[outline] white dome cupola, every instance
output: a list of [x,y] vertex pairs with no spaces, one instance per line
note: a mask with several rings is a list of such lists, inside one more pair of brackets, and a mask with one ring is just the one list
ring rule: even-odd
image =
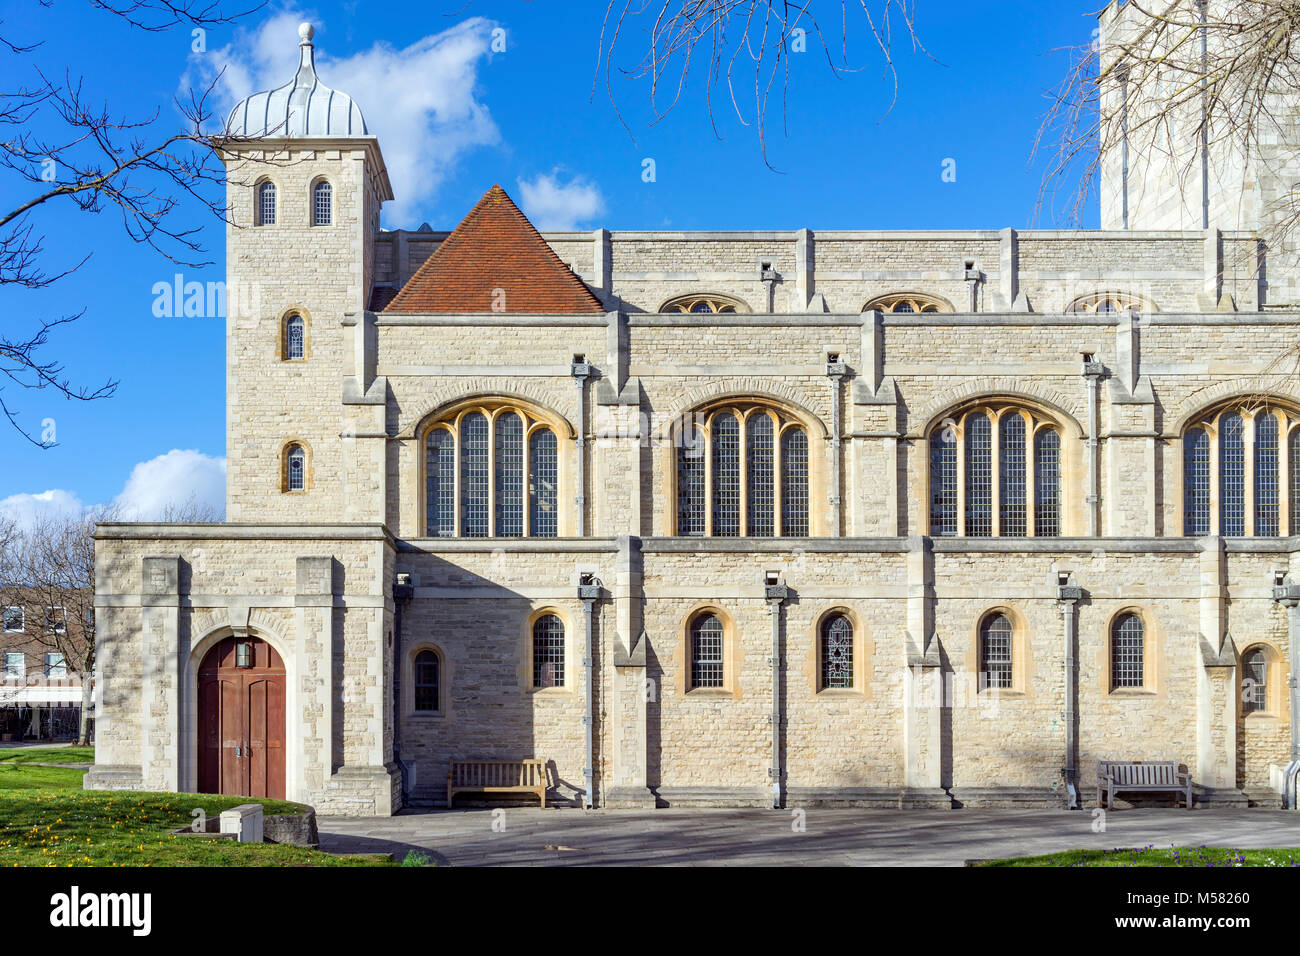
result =
[[299,45],[300,61],[296,76],[287,84],[272,90],[254,93],[238,103],[229,114],[226,134],[233,137],[271,137],[278,138],[327,137],[332,138],[365,137],[369,135],[360,109],[348,94],[330,88],[320,81],[314,65],[313,27],[309,22],[299,26]]

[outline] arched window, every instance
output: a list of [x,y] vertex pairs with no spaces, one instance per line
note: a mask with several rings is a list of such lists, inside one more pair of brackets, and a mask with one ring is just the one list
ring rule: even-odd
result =
[[691,660],[690,688],[724,687],[723,649],[724,631],[722,621],[713,613],[703,613],[692,619],[690,627]]
[[1058,424],[1023,407],[995,402],[966,408],[935,423],[929,435],[929,533],[934,536],[958,536],[1053,537],[1061,534],[1061,434]]
[[659,312],[664,313],[716,314],[749,313],[750,309],[740,300],[732,297],[716,294],[692,294],[671,299],[660,307]]
[[1188,536],[1205,536],[1210,534],[1211,523],[1210,506],[1210,436],[1203,427],[1189,430],[1184,439],[1184,496],[1185,508],[1184,533]]
[[1034,440],[1035,510],[1035,528],[1037,536],[1050,537],[1059,535],[1060,495],[1060,438],[1058,432],[1049,427],[1038,430]]
[[289,360],[302,360],[305,356],[305,322],[300,314],[291,314],[288,319],[285,328],[285,338],[284,359]]
[[1142,688],[1145,682],[1145,646],[1143,622],[1137,614],[1131,612],[1120,615],[1112,624],[1110,665],[1111,673],[1111,688]]
[[1242,656],[1242,713],[1246,714],[1268,711],[1267,687],[1268,681],[1268,658],[1263,648],[1254,648]]
[[431,537],[557,537],[559,529],[559,477],[558,440],[554,431],[521,409],[508,404],[490,402],[481,407],[469,408],[432,423],[425,435],[425,534]]
[[441,711],[440,682],[440,662],[436,653],[431,650],[422,650],[414,657],[413,670],[414,711],[424,713]]
[[1116,291],[1090,293],[1076,298],[1066,308],[1066,313],[1086,313],[1090,312],[1111,314],[1121,312],[1135,310],[1142,312],[1153,312],[1157,310],[1152,302],[1134,294]]
[[[1183,533],[1187,536],[1275,536],[1300,532],[1300,441],[1297,437],[1300,413],[1268,403],[1236,403],[1215,409],[1190,423],[1183,435]],[[1212,491],[1217,491],[1217,508],[1211,508]]]
[[852,688],[854,683],[853,628],[849,619],[844,614],[833,614],[824,620],[821,627],[820,643],[821,683],[822,689],[843,689]]
[[533,686],[539,688],[565,686],[565,637],[563,623],[557,615],[547,614],[538,618],[533,625]]
[[313,185],[312,194],[313,225],[318,226],[330,225],[332,221],[332,185],[326,180],[320,180]]
[[991,426],[988,415],[982,412],[975,412],[967,417],[965,432],[965,483],[966,511],[965,532],[967,536],[992,536]]
[[306,490],[306,455],[304,449],[299,445],[292,445],[287,449],[286,460],[286,490],[292,492]]
[[980,661],[979,689],[1013,688],[1013,626],[1008,617],[1001,613],[994,613],[987,616],[981,624],[979,653]]
[[875,298],[867,302],[862,311],[878,311],[892,313],[951,313],[955,310],[948,301],[939,297],[922,293],[894,293]]
[[429,431],[426,442],[426,535],[432,537],[453,537],[455,532],[455,437],[451,430],[445,427],[439,427]]
[[807,434],[802,425],[768,406],[727,405],[695,419],[684,419],[676,433],[676,534],[684,536],[807,536],[809,532],[809,454]]
[[256,188],[256,208],[255,223],[259,226],[275,225],[276,221],[276,187],[274,183],[268,180],[260,183]]

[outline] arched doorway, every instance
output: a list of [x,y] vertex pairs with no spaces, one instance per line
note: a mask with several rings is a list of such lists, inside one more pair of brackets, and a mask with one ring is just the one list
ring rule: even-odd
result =
[[285,795],[285,668],[281,657],[267,642],[251,637],[229,637],[215,644],[202,659],[198,675],[198,792],[284,799]]

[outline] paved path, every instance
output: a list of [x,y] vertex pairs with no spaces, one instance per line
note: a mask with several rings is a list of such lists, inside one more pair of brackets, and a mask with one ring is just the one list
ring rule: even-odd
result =
[[493,832],[492,809],[404,812],[393,818],[320,817],[321,848],[333,852],[391,852],[400,860],[412,849],[430,854],[439,865],[473,866],[486,865],[960,865],[966,860],[1047,853],[1068,849],[1182,845],[1245,848],[1300,845],[1300,814],[1270,810],[1128,809],[1107,812],[1105,832],[1094,833],[1092,810],[995,810],[917,811],[813,809],[806,811],[804,832],[795,832],[793,812],[745,809],[582,812],[576,809],[505,808],[503,832]]

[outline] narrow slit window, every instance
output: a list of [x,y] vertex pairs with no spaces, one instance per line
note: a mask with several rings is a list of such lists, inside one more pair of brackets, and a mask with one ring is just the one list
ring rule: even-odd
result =
[[1022,537],[1027,534],[1026,497],[1025,419],[1018,412],[1010,412],[1001,418],[999,424],[999,448],[1000,536]]
[[305,355],[305,324],[303,319],[300,315],[294,314],[288,318],[286,329],[286,360],[302,360]]
[[691,625],[691,688],[724,687],[723,658],[723,625],[719,618],[712,614],[704,614],[695,618]]
[[740,536],[740,424],[735,414],[729,411],[716,414],[713,420],[712,476],[713,496],[713,535],[718,536]]
[[950,425],[935,429],[930,439],[931,507],[931,535],[936,536],[956,536],[958,532],[958,491],[957,446],[956,437]]
[[981,688],[1005,689],[1013,687],[1013,626],[1005,614],[995,614],[986,618],[981,629],[980,649],[981,667]]
[[1225,536],[1243,536],[1245,532],[1244,442],[1242,416],[1234,412],[1222,416],[1220,420],[1219,450],[1220,520],[1220,535]]
[[1210,436],[1203,427],[1188,431],[1184,439],[1184,535],[1189,536],[1205,536],[1210,534],[1211,521],[1210,504]]
[[1042,537],[1054,537],[1060,535],[1060,435],[1055,429],[1044,428],[1035,435],[1035,535]]
[[774,535],[774,446],[773,423],[769,415],[761,411],[750,416],[746,425],[748,535],[758,537],[770,537]]
[[523,535],[523,421],[517,413],[507,412],[496,418],[494,431],[495,442],[495,537],[519,537]]
[[683,536],[704,536],[706,532],[706,517],[705,456],[707,449],[703,434],[694,424],[686,423],[681,432],[681,440],[677,450],[677,534]]
[[452,537],[455,533],[455,443],[453,434],[446,428],[436,428],[429,433],[426,442],[426,535],[432,537]]
[[1267,711],[1267,658],[1263,650],[1258,648],[1248,652],[1243,658],[1242,671],[1242,704],[1243,714]]
[[489,474],[488,465],[489,453],[488,434],[489,430],[486,416],[479,412],[472,412],[462,418],[460,426],[460,437],[462,513],[461,517],[462,535],[466,537],[487,537],[489,533]]
[[1254,535],[1259,536],[1277,536],[1279,532],[1279,476],[1278,419],[1265,410],[1255,416],[1254,451],[1254,510],[1255,520]]
[[543,428],[533,431],[529,439],[529,463],[530,467],[529,486],[529,533],[532,537],[555,538],[558,532],[557,494],[558,476],[557,440],[555,435],[550,429]]
[[556,615],[548,614],[538,618],[533,625],[533,661],[534,687],[540,688],[565,686],[565,641],[563,623]]
[[299,446],[295,445],[288,448],[287,459],[287,491],[304,491],[306,486],[306,458],[304,450]]
[[414,710],[423,713],[436,712],[440,711],[440,669],[438,656],[432,651],[425,650],[418,653],[414,662]]
[[781,437],[782,497],[782,536],[801,537],[809,535],[808,478],[808,439],[802,428],[793,427],[787,429]]
[[981,411],[967,416],[965,429],[966,471],[966,536],[992,536],[991,425],[988,416]]
[[1141,688],[1144,684],[1144,626],[1137,614],[1127,613],[1117,619],[1112,627],[1111,654],[1112,688]]
[[331,225],[332,221],[332,185],[327,181],[322,180],[316,183],[313,188],[313,224],[317,226]]
[[276,185],[269,181],[265,181],[257,186],[257,209],[256,224],[260,226],[274,225],[276,221]]

